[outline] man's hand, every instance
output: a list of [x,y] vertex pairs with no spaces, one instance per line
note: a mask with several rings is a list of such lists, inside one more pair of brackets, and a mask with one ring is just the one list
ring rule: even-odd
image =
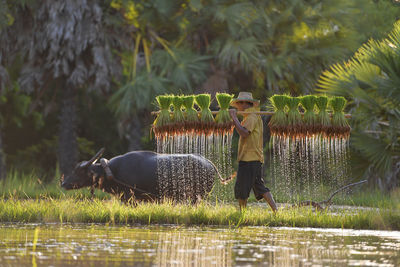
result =
[[237,111],[234,109],[230,109],[229,112],[230,116],[232,119],[235,126],[236,131],[237,131],[240,136],[245,138],[249,136],[250,132],[245,128],[241,125],[237,117]]
[[236,109],[229,109],[229,114],[233,121],[235,118],[237,118],[237,113]]

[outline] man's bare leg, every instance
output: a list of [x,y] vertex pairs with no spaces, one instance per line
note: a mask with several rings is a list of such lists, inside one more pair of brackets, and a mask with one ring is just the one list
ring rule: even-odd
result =
[[246,208],[247,203],[247,199],[238,199],[240,211],[241,211]]
[[267,192],[263,194],[263,197],[269,205],[274,212],[278,211],[277,210],[277,207],[272,195],[270,192]]

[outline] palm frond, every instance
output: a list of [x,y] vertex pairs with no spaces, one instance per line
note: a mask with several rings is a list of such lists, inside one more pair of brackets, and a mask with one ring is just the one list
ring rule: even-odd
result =
[[256,7],[250,2],[240,2],[228,5],[218,5],[213,14],[216,21],[226,23],[229,31],[230,35],[237,37],[241,35],[241,31],[252,31],[250,26],[254,20],[256,20],[258,16],[258,11]]
[[253,65],[257,65],[257,63],[260,59],[260,53],[259,49],[260,43],[256,38],[252,37],[249,37],[241,39],[236,39],[230,38],[216,42],[213,48],[221,65],[225,67],[225,68],[229,68],[233,66],[240,65],[244,70],[248,71]]
[[168,79],[173,83],[175,87],[181,88],[185,88],[190,91],[207,79],[207,75],[206,74],[209,68],[209,63],[210,57],[199,55],[186,48],[182,47],[183,48],[173,48],[173,52],[175,56],[175,60],[170,54],[164,50],[156,50],[152,56],[152,63],[157,72],[162,76]]
[[157,95],[163,94],[167,92],[168,84],[168,80],[162,77],[147,73],[146,71],[142,71],[131,81],[125,84],[114,93],[110,99],[109,103],[112,108],[117,115],[122,117],[129,116],[133,114],[138,110],[142,110],[149,107],[150,104]]
[[383,175],[388,172],[391,171],[393,162],[393,154],[390,148],[390,144],[385,139],[379,138],[375,138],[370,135],[359,133],[361,134],[354,134],[352,139],[354,147],[363,153],[370,162],[373,167]]
[[351,145],[368,161],[370,172],[378,171],[382,176],[393,177],[395,172],[393,166],[400,162],[400,139],[399,135],[400,123],[400,21],[395,23],[394,28],[385,39],[378,41],[372,39],[360,47],[351,59],[341,64],[336,64],[322,74],[318,82],[319,90],[332,95],[342,94],[353,99],[354,108],[352,121],[354,128]]

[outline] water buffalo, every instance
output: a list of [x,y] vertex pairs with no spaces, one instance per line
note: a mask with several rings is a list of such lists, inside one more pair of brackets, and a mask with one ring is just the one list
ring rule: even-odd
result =
[[[226,183],[234,177],[223,180],[217,169],[213,163],[207,159],[199,155],[187,154],[161,154],[149,151],[136,151],[117,156],[109,160],[100,158],[105,150],[101,149],[93,158],[88,161],[84,161],[78,164],[71,175],[67,177],[62,177],[62,187],[68,190],[86,187],[97,188],[109,193],[120,196],[122,200],[126,201],[131,200],[142,200],[161,201],[165,199],[171,199],[175,201],[181,201],[188,200],[195,201],[206,196],[212,189],[215,178],[218,177],[221,183]],[[100,159],[100,163],[96,162]]]

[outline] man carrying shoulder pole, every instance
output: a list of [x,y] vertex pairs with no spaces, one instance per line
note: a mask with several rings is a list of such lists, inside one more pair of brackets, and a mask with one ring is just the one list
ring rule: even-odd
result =
[[[236,111],[235,109],[230,109],[230,115],[233,121],[236,130],[240,137],[238,147],[238,163],[239,163],[234,191],[236,200],[238,199],[240,210],[245,209],[251,189],[252,188],[257,200],[264,198],[274,212],[278,210],[270,190],[264,185],[264,181],[262,177],[262,164],[264,163],[263,148],[263,123],[260,115],[254,114],[245,114],[242,122],[239,122]],[[232,100],[231,105],[239,111],[254,112],[259,110],[259,100],[255,100],[250,92],[240,92],[237,98]]]

